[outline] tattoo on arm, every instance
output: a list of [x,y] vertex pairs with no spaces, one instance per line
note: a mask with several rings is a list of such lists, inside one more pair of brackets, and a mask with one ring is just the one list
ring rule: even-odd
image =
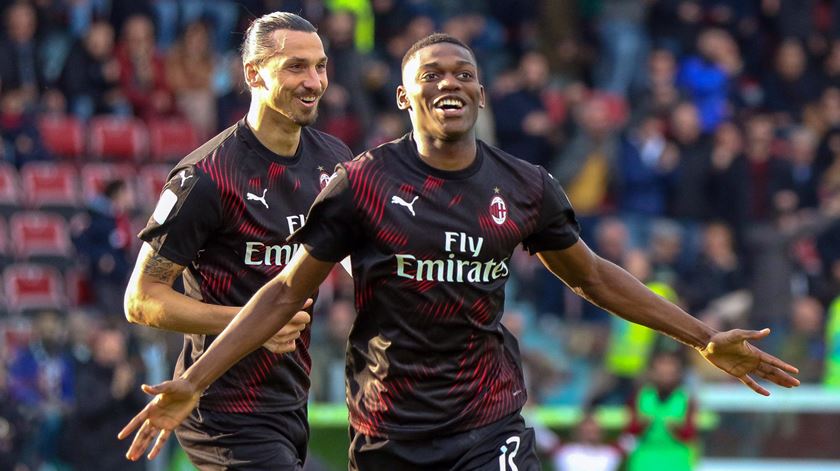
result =
[[144,261],[142,274],[157,281],[171,285],[174,281],[183,271],[185,267],[177,264],[161,256],[154,252],[150,252]]

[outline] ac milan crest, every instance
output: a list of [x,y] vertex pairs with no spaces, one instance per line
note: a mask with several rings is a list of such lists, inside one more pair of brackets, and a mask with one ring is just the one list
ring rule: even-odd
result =
[[322,170],[320,174],[319,181],[321,190],[323,190],[329,182],[331,178],[331,176]]
[[496,224],[501,225],[505,223],[507,219],[508,211],[506,203],[502,197],[496,194],[492,199],[490,205],[490,213],[493,220]]

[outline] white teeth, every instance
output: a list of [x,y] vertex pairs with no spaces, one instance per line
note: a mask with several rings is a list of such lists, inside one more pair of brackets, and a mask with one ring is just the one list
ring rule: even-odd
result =
[[449,106],[454,107],[458,109],[462,108],[464,105],[463,101],[457,98],[446,98],[441,100],[437,103],[436,107],[440,107]]
[[307,103],[311,103],[315,101],[318,98],[316,97],[301,97],[300,99],[303,101]]

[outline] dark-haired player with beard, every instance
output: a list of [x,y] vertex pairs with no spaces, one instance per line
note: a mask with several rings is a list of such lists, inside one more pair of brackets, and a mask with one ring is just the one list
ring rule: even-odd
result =
[[[301,244],[286,242],[286,238],[304,223],[304,216],[337,164],[353,157],[349,149],[336,138],[307,127],[316,120],[318,103],[327,86],[326,57],[321,41],[312,24],[295,14],[278,12],[256,19],[246,33],[242,49],[245,79],[252,96],[247,116],[184,158],[172,171],[149,222],[139,235],[144,243],[125,296],[126,315],[131,322],[184,333],[184,346],[176,368],[176,378],[202,355],[250,297],[287,265]],[[307,350],[310,338],[309,313],[300,311],[284,329],[271,331],[259,348],[245,356],[201,396],[199,406],[175,432],[192,462],[202,469],[300,470],[306,455],[308,436],[306,407],[311,363]],[[182,296],[172,288],[174,279],[183,274],[185,292]]]
[[650,291],[624,270],[594,254],[578,236],[578,224],[562,188],[544,169],[524,162],[476,139],[473,126],[485,99],[473,52],[463,43],[448,35],[431,35],[412,46],[403,60],[403,83],[397,90],[398,107],[409,112],[413,129],[407,136],[369,151],[341,167],[309,211],[306,224],[290,238],[304,247],[290,265],[257,293],[199,361],[177,379],[146,389],[159,395],[123,429],[122,436],[140,427],[129,455],[140,453],[158,435],[157,447],[194,406],[201,393],[231,365],[267,339],[264,328],[283,326],[339,260],[351,254],[358,315],[349,338],[346,376],[351,433],[350,468],[369,470],[539,470],[532,429],[526,428],[520,412],[526,399],[517,342],[500,323],[511,254],[520,243],[576,292],[609,311],[677,338],[760,394],[770,394],[750,377],[755,375],[789,388],[798,384],[795,368],[747,343],[766,336],[770,331],[716,331]]

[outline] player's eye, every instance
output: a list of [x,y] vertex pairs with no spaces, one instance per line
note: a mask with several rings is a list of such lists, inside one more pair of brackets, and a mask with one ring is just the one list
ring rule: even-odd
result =
[[435,80],[438,76],[438,74],[433,72],[428,72],[421,75],[421,80],[426,81]]
[[473,78],[474,76],[475,75],[471,72],[466,71],[458,73],[458,78],[462,80],[469,80]]
[[328,65],[324,62],[325,63],[320,63],[316,65],[316,69],[320,71],[326,70],[327,66]]

